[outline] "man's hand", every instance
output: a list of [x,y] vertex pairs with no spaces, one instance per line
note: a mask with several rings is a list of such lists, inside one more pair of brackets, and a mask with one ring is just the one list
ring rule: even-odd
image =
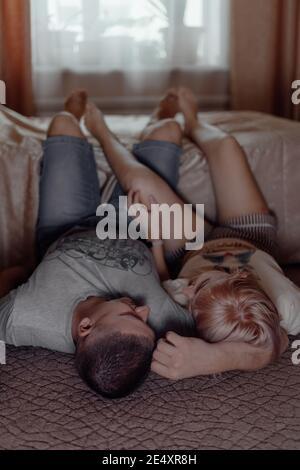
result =
[[192,377],[199,375],[207,375],[215,372],[213,367],[214,363],[214,346],[198,338],[189,338],[180,336],[173,332],[168,332],[165,339],[160,339],[154,352],[151,368],[153,372],[168,379],[177,380]]
[[[208,375],[233,370],[251,371],[260,369],[272,362],[273,354],[273,350],[241,342],[231,342],[209,343],[197,338],[190,338],[182,337],[172,332],[166,334],[166,338],[159,341],[153,354],[153,358],[151,367],[152,371],[166,378],[173,380],[177,380],[200,375]],[[282,329],[282,335],[280,349],[282,354],[288,346],[288,341],[286,333]]]

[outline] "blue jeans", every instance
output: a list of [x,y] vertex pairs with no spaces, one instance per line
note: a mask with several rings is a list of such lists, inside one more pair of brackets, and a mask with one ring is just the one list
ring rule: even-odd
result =
[[[43,255],[50,245],[64,233],[76,226],[95,226],[99,220],[96,216],[96,211],[101,201],[101,194],[96,169],[93,147],[83,138],[67,136],[56,136],[47,138],[43,145],[44,153],[41,165],[41,172],[39,193],[40,197],[37,227],[37,238],[39,254]],[[176,189],[179,177],[179,162],[182,148],[170,142],[149,140],[133,145],[133,154],[138,160],[158,174],[172,187]],[[124,193],[119,183],[117,183],[109,202],[118,205],[118,197]]]

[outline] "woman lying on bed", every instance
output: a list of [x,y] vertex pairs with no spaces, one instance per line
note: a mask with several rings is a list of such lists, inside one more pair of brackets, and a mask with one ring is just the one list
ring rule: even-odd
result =
[[[92,133],[100,141],[121,186],[128,194],[130,203],[143,203],[148,205],[152,202],[183,205],[182,201],[171,188],[176,189],[181,149],[182,132],[180,127],[172,118],[180,110],[185,116],[185,135],[195,142],[205,153],[209,165],[217,203],[219,225],[215,228],[205,223],[206,242],[202,250],[185,252],[184,247],[187,239],[178,240],[174,239],[153,243],[152,249],[159,273],[166,289],[181,304],[188,307],[195,317],[199,338],[184,338],[170,332],[165,339],[160,340],[153,356],[152,370],[166,378],[177,379],[235,369],[257,369],[276,359],[286,349],[288,342],[287,335],[280,325],[280,318],[275,303],[289,282],[283,275],[274,258],[276,246],[276,231],[275,218],[270,212],[252,174],[243,151],[234,138],[225,134],[220,129],[198,122],[196,101],[191,91],[182,88],[173,91],[163,100],[142,137],[148,147],[149,157],[138,161],[117,142],[108,129],[100,113],[94,105],[89,106],[86,117],[86,125]],[[179,270],[178,278],[173,281],[169,280],[169,268],[177,266]],[[283,326],[288,330],[288,320],[281,318]],[[153,171],[167,181],[169,185],[154,175]],[[223,347],[217,348],[211,343],[219,343]]]

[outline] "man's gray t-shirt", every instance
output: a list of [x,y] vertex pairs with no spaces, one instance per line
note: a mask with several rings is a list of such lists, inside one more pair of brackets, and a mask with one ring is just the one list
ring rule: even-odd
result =
[[161,286],[151,253],[143,242],[132,240],[99,240],[94,231],[85,231],[63,237],[52,246],[27,283],[12,292],[0,301],[0,340],[16,346],[37,346],[68,353],[75,353],[75,348],[71,333],[73,312],[79,302],[93,296],[112,298],[127,296],[131,298],[139,305],[147,305],[151,308],[148,322],[159,338],[169,331],[174,331],[183,335],[191,335],[194,331],[194,321],[191,314],[172,300]]

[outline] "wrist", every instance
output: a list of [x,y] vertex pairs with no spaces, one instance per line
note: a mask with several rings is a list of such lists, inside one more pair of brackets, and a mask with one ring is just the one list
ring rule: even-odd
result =
[[[192,342],[191,345],[192,355],[194,366],[197,371],[197,375],[210,375],[219,373],[227,371],[227,361],[228,357],[222,347],[222,343],[208,343],[201,340],[201,344],[197,338],[191,338]],[[202,361],[199,361],[199,356],[201,353],[201,357],[205,356],[205,368]]]
[[235,370],[244,370],[242,371],[256,370],[264,367],[271,362],[272,356],[272,351],[264,348],[255,346],[248,343],[240,342],[223,342],[219,344],[219,348],[220,360],[224,371]]
[[164,244],[163,240],[157,239],[159,240],[152,240],[150,241],[152,248],[160,248],[158,247],[162,248]]

